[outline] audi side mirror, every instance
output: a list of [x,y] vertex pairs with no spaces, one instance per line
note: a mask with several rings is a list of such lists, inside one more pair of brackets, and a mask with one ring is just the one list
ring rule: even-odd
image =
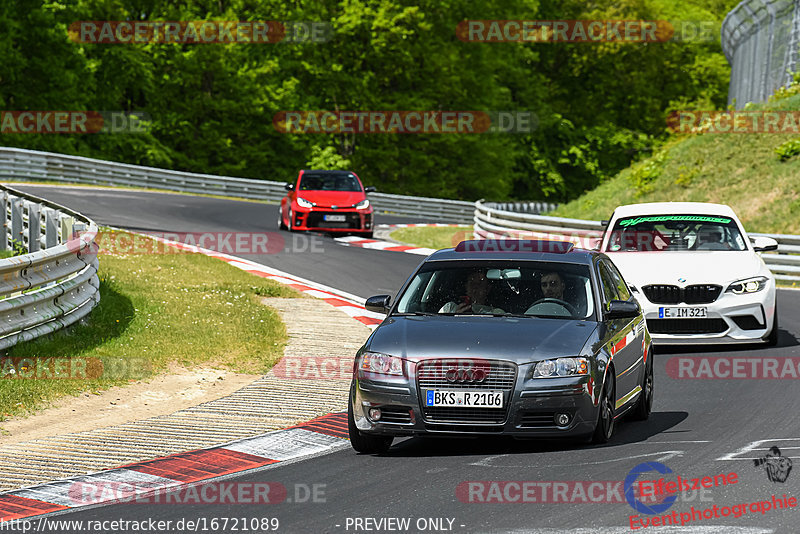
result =
[[630,301],[614,300],[610,300],[608,309],[605,314],[606,319],[635,318],[640,314],[640,305],[634,300]]
[[377,190],[377,188],[373,186],[368,186],[364,188],[365,193],[369,193],[376,192]]
[[291,183],[286,183],[284,187],[287,191],[291,191],[294,190],[295,186],[295,184]]
[[377,313],[388,314],[390,306],[391,296],[389,295],[379,295],[370,297],[366,300],[365,307],[367,310],[372,311]]

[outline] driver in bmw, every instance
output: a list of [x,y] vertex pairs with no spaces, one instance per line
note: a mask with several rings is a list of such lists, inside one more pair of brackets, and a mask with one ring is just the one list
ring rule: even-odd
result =
[[491,288],[490,283],[486,275],[486,270],[480,269],[470,273],[465,283],[465,295],[461,297],[459,302],[454,301],[450,301],[444,304],[439,311],[439,313],[471,314],[505,314],[504,310],[492,306],[486,303]]

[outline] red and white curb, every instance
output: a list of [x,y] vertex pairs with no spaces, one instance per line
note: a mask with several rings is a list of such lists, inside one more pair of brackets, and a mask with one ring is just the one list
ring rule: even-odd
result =
[[222,260],[233,266],[257,276],[270,279],[313,297],[321,299],[366,325],[373,328],[382,322],[384,315],[369,311],[364,308],[365,300],[355,295],[278,270],[253,261],[196,246],[168,240],[160,237],[141,234],[173,247],[191,252],[201,253]]
[[[347,246],[352,246],[369,249],[409,253],[411,254],[427,256],[437,251],[434,249],[400,244],[383,240],[375,239],[362,238],[354,236],[336,237],[334,240]],[[377,228],[386,229],[432,227],[462,227],[466,225],[455,224],[433,223],[428,224],[418,223],[408,223],[410,224],[377,225]]]
[[347,246],[351,246],[363,248],[398,252],[402,252],[419,255],[427,256],[437,251],[435,249],[420,247],[416,247],[408,245],[401,245],[392,242],[374,239],[361,238],[354,236],[340,237],[334,238],[334,240]]
[[[215,479],[227,478],[234,474],[263,468],[275,464],[328,453],[346,447],[348,443],[347,413],[332,413],[292,427],[206,449],[195,450],[123,466],[118,468],[66,479],[0,494],[0,521],[17,520],[50,513],[111,503],[121,502],[119,488],[127,488],[126,501],[141,500],[152,494],[163,494],[167,489],[173,492],[180,488]],[[91,492],[91,499],[86,499],[85,488],[105,488],[106,491]]]

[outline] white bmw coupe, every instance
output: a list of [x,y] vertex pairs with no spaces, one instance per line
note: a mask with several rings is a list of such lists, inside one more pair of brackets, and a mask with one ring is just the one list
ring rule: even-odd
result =
[[777,341],[778,325],[775,279],[758,253],[777,249],[777,241],[766,237],[749,238],[732,208],[720,204],[685,202],[664,202],[620,206],[613,213],[602,239],[600,250],[606,253],[620,270],[643,309],[649,330],[656,344],[700,344],[765,342],[773,346]]

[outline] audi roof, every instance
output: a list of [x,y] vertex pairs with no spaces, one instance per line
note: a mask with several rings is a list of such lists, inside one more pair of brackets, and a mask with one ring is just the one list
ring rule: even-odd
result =
[[577,264],[591,264],[592,258],[604,254],[575,247],[573,243],[564,241],[501,239],[488,239],[486,240],[471,240],[463,241],[455,247],[437,251],[428,257],[426,261],[477,260],[525,260],[554,261]]

